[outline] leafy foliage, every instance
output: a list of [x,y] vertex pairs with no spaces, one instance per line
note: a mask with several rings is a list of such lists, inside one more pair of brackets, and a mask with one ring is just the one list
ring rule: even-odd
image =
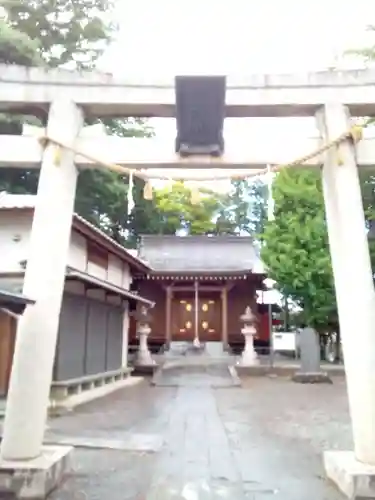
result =
[[[70,67],[89,68],[93,66],[111,37],[114,27],[109,17],[113,4],[111,0],[13,0],[3,4],[7,20],[0,23],[0,54],[4,54],[2,62],[27,65],[37,65],[46,64],[51,67],[68,65]],[[110,172],[92,170],[81,173],[78,180],[75,211],[120,240],[128,226],[126,211],[128,178]],[[0,189],[15,193],[36,193],[38,182],[38,172],[2,168],[0,172]],[[109,133],[125,137],[151,135],[152,131],[141,119],[107,119],[104,123]],[[1,115],[0,120],[0,133],[19,133],[17,125],[27,122],[39,125],[43,124],[32,117]],[[9,131],[9,122],[16,125],[14,132]],[[137,192],[141,196],[141,188]]]
[[[262,252],[262,256],[270,271],[271,276],[278,282],[281,291],[290,296],[302,306],[305,321],[318,329],[337,326],[337,313],[324,212],[324,206],[319,172],[299,169],[295,170],[286,169],[279,174],[274,184],[275,210],[275,221],[267,223],[264,238],[266,244]],[[360,179],[365,216],[369,229],[369,244],[373,270],[375,261],[375,177],[372,172],[360,172]],[[347,51],[347,55],[355,55],[368,62],[375,60],[375,44],[369,47]],[[375,26],[369,25],[368,30],[375,34]]]
[[32,40],[37,40],[39,53],[49,67],[55,67],[67,64],[81,68],[91,68],[105,48],[115,28],[109,17],[114,3],[110,0],[13,0],[4,4],[7,23],[28,36]]
[[216,224],[215,220],[220,207],[221,196],[207,189],[199,189],[200,202],[196,204],[191,203],[192,192],[183,182],[175,182],[171,188],[166,187],[156,192],[156,203],[160,216],[159,224],[163,234],[174,234],[179,231],[183,230],[190,234],[208,234],[216,232]]
[[[374,60],[375,58],[375,44],[370,45],[372,46],[359,48],[348,50],[344,53],[349,56],[358,56],[358,57],[366,62],[370,62]],[[367,31],[375,35],[375,25],[368,25],[367,27]]]
[[247,184],[248,188],[247,195],[248,213],[247,211],[248,225],[248,232],[257,236],[261,236],[263,233],[267,219],[268,197],[268,187],[266,183],[261,180],[257,179],[254,181]]
[[34,39],[31,39],[28,35],[17,30],[11,27],[4,21],[0,19],[0,63],[5,64],[17,64],[27,66],[37,65],[41,63],[41,59],[38,52],[39,48],[38,42]]
[[269,270],[271,278],[277,281],[281,292],[295,301],[303,308],[306,323],[318,329],[326,328],[327,324],[337,325],[337,315],[333,279],[325,219],[323,196],[319,171],[304,169],[285,169],[279,173],[274,182],[273,193],[275,204],[275,220],[267,222],[263,237],[265,244],[262,251],[262,257]]
[[259,179],[253,180],[243,179],[245,180],[233,180],[231,183],[231,188],[229,192],[222,202],[222,208],[217,225],[228,233],[237,234],[250,234],[256,237],[262,234],[267,217],[267,199],[268,195],[267,186],[264,182]]
[[[128,178],[108,171],[90,170],[81,173],[78,182],[75,208],[78,213],[100,227],[118,241],[132,246],[140,233],[174,234],[182,230],[191,234],[252,232],[260,230],[256,217],[249,213],[249,204],[246,200],[247,191],[254,192],[253,199],[259,201],[257,197],[262,187],[240,181],[233,183],[233,190],[226,196],[220,196],[206,190],[201,190],[201,202],[197,205],[192,205],[190,188],[181,183],[174,184],[172,191],[168,188],[157,190],[154,201],[143,200],[143,182],[136,178],[133,192],[135,208],[129,217],[127,212]],[[115,27],[111,19],[113,0],[12,0],[2,3],[6,22],[0,23],[0,54],[6,63],[89,69],[93,67],[113,35]],[[0,190],[18,193],[36,193],[38,181],[38,172],[12,169],[0,169]],[[103,121],[109,133],[123,137],[152,135],[153,131],[142,119],[110,119]],[[13,115],[0,117],[0,133],[9,133],[8,122],[18,124],[28,122],[41,125],[47,119],[43,115],[39,121],[34,118]]]

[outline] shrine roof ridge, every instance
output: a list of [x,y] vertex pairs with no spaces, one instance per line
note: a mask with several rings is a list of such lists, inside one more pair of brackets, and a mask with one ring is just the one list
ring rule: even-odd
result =
[[140,237],[139,255],[149,266],[154,273],[167,272],[178,273],[213,272],[220,273],[252,271],[257,265],[259,261],[259,256],[252,236],[218,235],[213,236],[203,235],[182,236],[166,235],[145,235]]
[[252,236],[248,235],[219,234],[217,235],[206,234],[202,235],[176,235],[144,234],[140,235],[141,240],[158,241],[172,241],[178,243],[185,242],[195,242],[199,241],[212,242],[236,241],[240,241],[247,244],[254,241]]

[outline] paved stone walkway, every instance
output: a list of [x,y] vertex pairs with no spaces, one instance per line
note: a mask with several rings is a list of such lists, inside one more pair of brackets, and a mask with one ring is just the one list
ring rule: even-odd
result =
[[236,385],[236,381],[233,377],[227,364],[221,364],[206,364],[205,366],[199,365],[189,364],[185,366],[176,366],[161,370],[157,375],[154,380],[155,385],[159,386],[174,387],[195,387],[199,388],[210,387],[214,388],[231,387]]
[[[94,403],[84,406],[74,414],[50,420],[48,436],[63,439],[65,435],[94,445],[100,443],[99,449],[81,448],[76,449],[76,472],[51,499],[56,500],[70,499],[111,500],[143,499],[152,500],[201,500],[217,498],[267,500],[340,500],[342,496],[326,482],[321,463],[321,452],[328,448],[351,448],[349,422],[344,384],[341,378],[332,386],[303,386],[281,379],[253,378],[242,388],[230,388],[214,389],[206,383],[199,387],[190,384],[187,373],[185,386],[180,372],[178,387],[150,387],[147,383],[120,391]],[[163,447],[150,445],[148,451],[132,450],[129,441],[131,435],[149,443],[161,443]],[[113,440],[126,441],[129,445],[119,449],[112,446]]]

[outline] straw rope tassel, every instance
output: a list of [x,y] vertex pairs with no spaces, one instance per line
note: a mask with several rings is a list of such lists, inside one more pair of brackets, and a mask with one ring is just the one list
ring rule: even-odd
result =
[[150,180],[148,180],[147,182],[146,180],[143,190],[143,198],[146,200],[152,200],[153,198],[153,188]]
[[54,155],[53,162],[56,167],[59,167],[61,163],[62,153],[62,148],[58,145],[54,145]]
[[129,175],[128,194],[128,199],[127,212],[129,216],[133,210],[135,205],[134,201],[133,192],[134,181],[133,176],[133,171],[130,171]]
[[191,204],[194,205],[198,205],[200,202],[200,194],[198,188],[195,186],[194,185],[191,189]]
[[336,148],[336,162],[338,166],[342,166],[344,164],[343,157],[341,153],[340,147],[340,143]]

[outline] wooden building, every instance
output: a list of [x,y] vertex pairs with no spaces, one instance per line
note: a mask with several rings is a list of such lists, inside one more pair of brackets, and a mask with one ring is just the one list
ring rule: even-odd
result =
[[[134,274],[148,271],[148,267],[141,261],[97,228],[78,215],[73,215],[70,244],[68,250],[64,293],[59,318],[59,330],[53,374],[52,393],[67,394],[89,389],[117,381],[129,373],[128,362],[128,344],[129,310],[139,303],[148,307],[152,306],[152,302],[136,294],[130,290]],[[1,251],[0,268],[0,288],[13,292],[22,292],[24,273],[27,263],[34,208],[37,197],[30,195],[13,195],[0,192],[0,247]],[[0,311],[0,397],[6,396],[16,335],[16,319],[7,313]],[[46,244],[53,244],[46,234]],[[46,310],[45,315],[48,322],[50,312]],[[36,301],[39,297],[30,297]]]
[[[268,308],[257,303],[257,291],[264,289],[263,281],[266,276],[262,271],[262,267],[251,237],[227,236],[160,236],[148,235],[141,238],[138,256],[150,267],[150,271],[136,274],[133,285],[139,294],[155,303],[152,313],[152,332],[149,338],[149,345],[155,351],[165,344],[168,346],[171,341],[193,341],[198,338],[200,342],[221,341],[225,347],[241,348],[244,342],[239,319],[247,305],[251,306],[258,316],[256,346],[268,348],[269,340]],[[131,324],[130,341],[135,344],[135,325]]]
[[27,305],[31,305],[35,302],[20,294],[13,293],[0,289],[0,397],[1,397],[7,394],[13,357],[18,316],[22,315]]

